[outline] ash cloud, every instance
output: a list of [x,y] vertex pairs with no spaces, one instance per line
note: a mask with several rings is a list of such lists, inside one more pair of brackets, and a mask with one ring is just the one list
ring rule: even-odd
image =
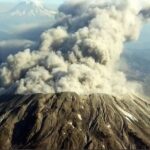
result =
[[68,1],[59,8],[60,14],[60,18],[56,24],[50,29],[44,32],[41,36],[41,43],[38,51],[32,51],[27,49],[14,55],[10,55],[7,59],[7,61],[0,66],[0,79],[1,91],[6,91],[15,87],[14,93],[24,94],[37,93],[51,93],[68,91],[77,92],[78,94],[101,93],[106,93],[116,95],[123,95],[129,93],[142,92],[142,88],[140,84],[136,82],[127,81],[125,74],[117,69],[117,63],[118,63],[123,50],[124,42],[131,40],[137,40],[143,20],[139,14],[139,12],[145,8],[133,7],[129,1],[117,1],[101,3],[97,1],[89,2],[91,1],[80,1],[74,2]]

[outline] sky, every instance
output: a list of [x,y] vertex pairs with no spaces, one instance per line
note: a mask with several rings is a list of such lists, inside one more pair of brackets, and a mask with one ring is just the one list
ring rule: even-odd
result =
[[[63,2],[65,0],[45,0],[45,2],[53,3],[57,3],[58,4]],[[20,0],[0,0],[0,2],[20,2]]]

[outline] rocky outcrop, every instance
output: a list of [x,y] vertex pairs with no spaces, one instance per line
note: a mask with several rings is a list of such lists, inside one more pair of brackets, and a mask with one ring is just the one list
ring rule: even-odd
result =
[[19,149],[53,150],[59,150],[63,149],[68,150],[80,150],[84,149],[93,150],[119,150],[123,149],[132,150],[137,149],[148,150],[150,147],[150,103],[134,96],[130,97],[129,96],[121,99],[115,97],[102,94],[96,94],[88,96],[79,96],[73,93],[61,93],[57,94],[51,94],[47,95],[39,94],[22,96],[24,95],[7,95],[0,97],[0,150]]

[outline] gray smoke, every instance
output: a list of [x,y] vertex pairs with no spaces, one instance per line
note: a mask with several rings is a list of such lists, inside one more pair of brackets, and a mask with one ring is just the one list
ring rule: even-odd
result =
[[127,81],[125,74],[117,69],[120,57],[123,50],[124,43],[130,40],[135,40],[138,38],[143,19],[140,13],[141,10],[144,10],[144,3],[140,4],[139,2],[145,2],[143,1],[134,1],[134,4],[127,0],[118,0],[98,2],[98,0],[92,1],[86,1],[82,0],[74,2],[68,1],[59,7],[60,14],[60,18],[58,18],[58,22],[50,29],[41,35],[41,43],[38,51],[31,51],[27,49],[14,55],[10,55],[7,59],[7,61],[0,66],[0,79],[1,91],[13,89],[13,92],[21,94],[38,93],[49,93],[69,91],[76,92],[79,94],[100,93],[106,93],[116,95],[120,95],[142,91],[142,86],[138,83]]

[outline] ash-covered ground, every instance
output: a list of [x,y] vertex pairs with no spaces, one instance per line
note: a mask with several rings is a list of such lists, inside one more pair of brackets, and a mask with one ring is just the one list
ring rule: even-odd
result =
[[10,95],[0,97],[0,150],[21,149],[50,150],[79,150],[83,149],[90,150],[120,150],[124,149],[129,150],[146,150],[150,149],[150,103],[135,96],[127,96],[123,98],[115,98],[117,97],[101,94],[95,94],[87,96],[80,96],[74,93],[61,93],[57,94],[51,94],[43,95],[45,94],[25,95]]

